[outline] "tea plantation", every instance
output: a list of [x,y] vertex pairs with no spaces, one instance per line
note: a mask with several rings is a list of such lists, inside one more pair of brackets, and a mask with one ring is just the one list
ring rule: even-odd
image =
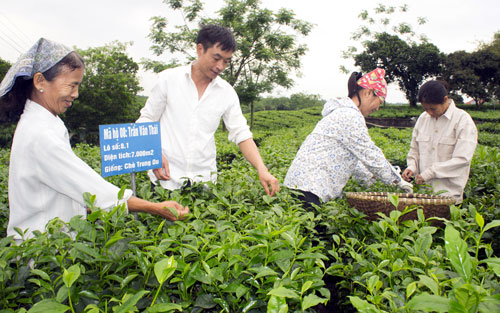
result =
[[[243,157],[236,146],[227,142],[227,133],[217,132],[218,184],[195,185],[181,191],[168,192],[159,188],[153,192],[144,172],[137,175],[137,196],[155,201],[171,198],[189,206],[191,213],[184,221],[170,222],[154,216],[127,214],[122,206],[107,212],[94,207],[92,195],[85,195],[88,207],[93,211],[85,218],[76,217],[66,224],[56,219],[47,225],[47,231],[18,245],[5,235],[8,216],[7,186],[9,149],[0,150],[0,312],[329,312],[500,312],[500,227],[500,147],[499,110],[471,112],[472,117],[481,118],[479,140],[463,205],[451,208],[451,219],[439,226],[424,218],[420,211],[418,220],[399,221],[402,212],[396,211],[373,222],[368,221],[362,213],[348,206],[345,199],[338,199],[307,211],[284,186],[276,197],[266,196],[255,171]],[[269,171],[282,182],[299,146],[320,118],[321,107],[297,111],[256,112],[254,136]],[[370,128],[370,135],[392,163],[404,169],[412,129]],[[74,151],[99,172],[100,158],[98,146],[78,145]],[[368,190],[401,192],[398,188],[377,182]],[[129,175],[108,178],[115,184],[129,188]],[[351,180],[343,191],[369,191],[363,186]],[[419,186],[416,192],[431,193],[427,186]],[[419,116],[417,111],[404,117]],[[376,113],[388,114],[389,108]]]

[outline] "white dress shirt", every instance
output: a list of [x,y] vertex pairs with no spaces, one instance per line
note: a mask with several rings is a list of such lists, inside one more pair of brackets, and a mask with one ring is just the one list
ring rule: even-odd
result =
[[457,108],[451,99],[450,105],[445,113],[438,118],[434,118],[425,112],[421,114],[416,123],[413,131],[411,144],[407,159],[408,168],[416,175],[420,174],[426,183],[432,186],[435,192],[447,190],[443,195],[454,197],[457,203],[462,202],[464,189],[468,179],[471,161],[477,144],[477,129],[470,115],[465,111]]
[[[236,144],[253,137],[241,110],[238,97],[233,87],[219,76],[211,81],[200,99],[198,99],[198,91],[191,77],[191,65],[186,65],[161,72],[157,83],[153,89],[141,113],[137,123],[159,121],[161,126],[162,151],[169,163],[170,180],[159,181],[164,188],[173,190],[181,187],[186,177],[196,181],[211,181],[216,182],[216,148],[214,135],[220,123],[221,116],[229,132],[228,139]],[[151,181],[155,182],[156,178],[152,171],[148,171]]]
[[9,170],[9,200],[10,212],[7,235],[14,235],[14,239],[22,239],[13,228],[29,229],[25,239],[32,236],[31,232],[35,230],[44,231],[47,222],[56,217],[67,222],[74,216],[79,215],[86,216],[86,211],[82,194],[88,192],[96,196],[96,206],[106,209],[122,203],[130,198],[132,191],[127,190],[123,199],[119,201],[117,197],[119,188],[106,181],[83,161],[75,155],[70,146],[68,132],[62,120],[37,103],[28,100],[15,132],[11,152]]
[[359,180],[371,183],[373,175],[387,184],[397,183],[402,179],[386,159],[383,153],[370,138],[364,117],[350,98],[339,98],[328,101],[325,105],[322,113],[323,117],[318,123],[313,131],[302,144],[286,175],[284,184],[288,187],[310,192],[316,195],[324,202],[342,196],[342,191],[348,180],[352,176]]

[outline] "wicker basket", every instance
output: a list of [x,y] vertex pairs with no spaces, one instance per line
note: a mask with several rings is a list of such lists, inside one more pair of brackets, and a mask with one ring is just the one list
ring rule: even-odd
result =
[[[374,220],[380,217],[376,214],[379,212],[389,216],[391,211],[395,209],[394,205],[389,200],[388,195],[391,194],[397,195],[399,200],[398,210],[403,211],[407,206],[416,205],[423,209],[424,216],[427,218],[432,217],[440,217],[449,219],[450,215],[449,206],[455,203],[455,199],[450,197],[422,194],[386,193],[388,192],[346,192],[347,203],[367,215],[369,220]],[[417,210],[412,211],[400,217],[401,220],[417,219]]]

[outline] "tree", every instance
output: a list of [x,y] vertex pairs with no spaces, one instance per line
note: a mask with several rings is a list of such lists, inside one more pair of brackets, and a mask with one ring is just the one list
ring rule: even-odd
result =
[[[221,76],[225,79],[234,87],[240,98],[241,104],[251,106],[251,127],[253,123],[254,103],[263,92],[271,92],[277,86],[288,88],[293,85],[292,73],[301,67],[300,57],[304,55],[307,50],[305,45],[298,43],[296,36],[307,36],[312,28],[312,24],[295,18],[293,11],[286,9],[281,9],[276,12],[262,8],[259,0],[225,0],[225,6],[218,11],[215,18],[206,18],[199,16],[204,6],[199,0],[182,1],[178,0],[165,1],[171,9],[182,12],[186,24],[175,27],[176,31],[168,30],[168,22],[166,18],[158,16],[152,18],[153,23],[149,37],[153,41],[152,50],[158,57],[166,52],[176,56],[180,56],[186,61],[192,61],[194,57],[195,40],[199,25],[208,24],[218,24],[232,29],[238,46],[228,67]],[[158,71],[181,64],[175,57],[169,63],[163,64],[157,61],[144,61],[146,68]]]
[[0,82],[1,82],[11,66],[11,64],[7,61],[4,60],[0,58]]
[[417,102],[418,89],[425,79],[440,74],[441,70],[441,64],[443,57],[439,50],[435,45],[425,42],[419,44],[414,42],[408,43],[401,39],[397,36],[386,33],[380,33],[375,36],[375,40],[371,41],[367,41],[363,44],[365,49],[363,52],[354,56],[355,65],[360,66],[363,71],[368,71],[378,67],[386,69],[386,79],[388,83],[397,82],[399,87],[403,90],[411,106],[416,106]]
[[[0,125],[0,148],[6,147],[10,147],[11,146],[13,134],[16,126],[16,124],[10,121],[3,121]],[[4,60],[0,58],[0,82],[1,82],[11,66],[9,62]]]
[[496,32],[491,43],[482,43],[474,52],[458,51],[454,52],[447,55],[444,61],[443,79],[448,81],[451,91],[466,94],[474,100],[477,106],[484,102],[495,98],[500,99],[500,32]]
[[[395,81],[404,92],[411,106],[416,106],[418,88],[423,80],[439,73],[442,56],[437,47],[429,42],[424,34],[417,35],[410,19],[406,14],[410,8],[406,3],[397,7],[379,4],[371,10],[363,10],[359,15],[361,25],[353,34],[351,39],[359,43],[363,52],[358,52],[358,47],[352,46],[343,52],[343,58],[355,60],[355,65],[360,66],[363,71],[371,70],[376,66],[383,67],[386,71],[388,83]],[[414,23],[421,25],[426,23],[426,19],[422,17],[417,17]],[[342,65],[340,70],[346,73],[349,71]]]
[[65,122],[72,133],[79,136],[85,141],[97,143],[98,125],[103,124],[133,122],[138,116],[139,107],[136,103],[136,94],[141,90],[137,76],[139,66],[126,53],[127,43],[114,42],[105,46],[78,51],[82,56],[85,62],[85,74],[79,92],[79,97],[71,108],[65,114]]
[[492,42],[485,44],[480,45],[478,52],[482,52],[483,54],[477,56],[480,58],[486,58],[488,64],[485,64],[485,75],[490,75],[489,79],[489,83],[487,87],[490,92],[490,95],[500,101],[500,30],[494,34]]

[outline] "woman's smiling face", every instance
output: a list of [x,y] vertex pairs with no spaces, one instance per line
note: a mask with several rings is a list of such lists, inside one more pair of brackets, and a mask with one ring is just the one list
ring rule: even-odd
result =
[[72,69],[67,66],[63,66],[60,72],[52,81],[44,80],[40,85],[40,89],[44,90],[39,94],[41,100],[39,104],[43,106],[55,116],[65,112],[72,104],[72,103],[78,96],[78,90],[83,78],[84,72],[84,68],[80,68]]

